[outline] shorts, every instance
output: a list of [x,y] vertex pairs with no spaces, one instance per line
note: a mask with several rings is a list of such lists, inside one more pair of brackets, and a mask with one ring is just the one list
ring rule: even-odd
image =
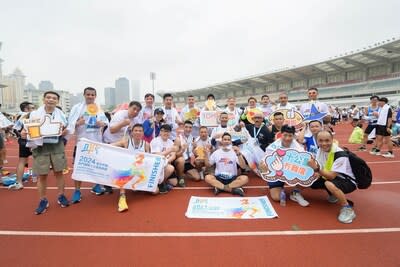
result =
[[[332,180],[329,181],[333,183],[333,184],[345,194],[351,193],[352,192],[357,189],[356,185],[353,182],[346,178],[336,177]],[[325,185],[326,180],[322,178],[320,178],[314,182],[311,186],[312,189],[323,189],[327,190],[326,186]]]
[[0,149],[4,149],[4,138],[5,138],[3,133],[0,133]]
[[215,176],[217,180],[225,185],[227,185],[231,183],[235,180],[236,180],[237,176],[234,176],[234,177],[230,179],[226,179],[221,177],[217,175]]
[[387,126],[377,125],[376,128],[376,135],[384,136],[384,137],[392,135],[387,131]]
[[371,125],[369,124],[365,130],[364,133],[369,135],[375,128],[376,130],[376,126],[378,125]]
[[54,172],[58,172],[62,171],[67,167],[67,163],[64,150],[64,145],[61,139],[57,144],[44,144],[41,146],[36,148],[32,151],[33,161],[33,173],[40,175],[47,175],[49,171],[50,166],[52,166]]
[[18,139],[19,149],[19,157],[22,158],[27,158],[32,155],[31,149],[26,147],[26,139],[22,139],[20,138]]
[[185,162],[184,167],[184,171],[185,173],[190,170],[195,169],[194,165],[193,167],[192,164],[189,162]]
[[273,182],[267,182],[267,183],[269,187],[269,189],[278,188],[283,188],[285,183],[281,181],[275,181]]

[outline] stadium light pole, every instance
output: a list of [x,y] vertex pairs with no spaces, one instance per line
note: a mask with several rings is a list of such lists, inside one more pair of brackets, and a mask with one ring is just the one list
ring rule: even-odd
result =
[[154,72],[150,72],[150,79],[152,82],[152,87],[153,95],[155,95],[155,87],[154,85],[156,77],[156,73]]

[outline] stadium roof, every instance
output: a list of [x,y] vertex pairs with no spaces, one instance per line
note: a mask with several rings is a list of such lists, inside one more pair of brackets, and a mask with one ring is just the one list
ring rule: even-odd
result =
[[[174,96],[184,96],[191,94],[201,93],[201,94],[225,92],[232,89],[240,89],[238,90],[266,87],[267,85],[291,82],[298,80],[304,80],[331,74],[363,69],[374,66],[385,64],[388,65],[400,61],[400,38],[392,38],[366,47],[345,53],[329,58],[328,60],[305,66],[285,68],[240,79],[216,84],[201,88],[174,92]],[[165,92],[158,92],[161,95]]]

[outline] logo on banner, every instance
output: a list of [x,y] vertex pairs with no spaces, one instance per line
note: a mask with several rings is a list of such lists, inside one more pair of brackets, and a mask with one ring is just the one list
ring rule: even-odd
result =
[[142,183],[146,181],[145,170],[144,172],[143,166],[144,154],[138,154],[135,156],[135,160],[132,164],[131,168],[127,169],[117,170],[112,170],[112,178],[113,184],[114,184],[120,188],[123,188],[125,184],[126,184],[134,178],[138,179],[131,185],[132,189],[136,190],[136,185]]
[[300,152],[296,150],[292,149],[282,150],[284,149],[278,149],[270,155],[266,156],[263,160],[267,167],[267,169],[262,171],[261,175],[263,179],[269,182],[280,181],[285,182],[290,185],[294,185],[298,184],[304,186],[310,186],[317,178],[313,176],[314,172],[312,168],[308,166],[308,162],[312,157],[310,153],[306,152]]
[[304,119],[301,113],[294,109],[280,109],[276,111],[269,115],[269,121],[273,123],[274,114],[277,112],[281,112],[283,114],[284,120],[283,124],[288,124],[286,125],[297,127],[295,128],[300,128],[302,123]]
[[188,120],[192,122],[193,123],[195,122],[198,117],[199,117],[200,113],[199,109],[195,108],[191,108],[189,111],[184,113],[184,121]]
[[322,120],[328,114],[325,112],[320,112],[317,108],[314,103],[311,105],[311,109],[309,114],[306,115],[308,116],[304,116],[304,120],[307,121],[318,120]]
[[220,114],[216,111],[201,111],[200,114],[200,124],[203,126],[211,127],[215,127],[218,126],[218,114]]

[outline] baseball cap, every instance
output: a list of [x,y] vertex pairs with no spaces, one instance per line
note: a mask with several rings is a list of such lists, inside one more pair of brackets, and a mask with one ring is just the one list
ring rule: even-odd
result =
[[159,113],[165,114],[163,109],[161,108],[156,108],[154,111],[154,115],[158,114]]

